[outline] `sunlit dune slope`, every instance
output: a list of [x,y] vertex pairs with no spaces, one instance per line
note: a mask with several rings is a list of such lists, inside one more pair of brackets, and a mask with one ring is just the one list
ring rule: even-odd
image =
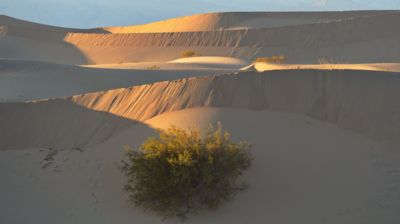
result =
[[276,64],[268,63],[258,62],[242,68],[242,70],[256,70],[261,72],[265,71],[276,70],[281,70],[304,69],[309,69],[330,70],[358,70],[377,71],[381,71],[400,72],[400,63],[382,63],[360,64]]
[[[77,66],[66,65],[32,61],[12,60],[0,59],[0,102],[35,100],[69,96],[91,92],[101,91],[150,83],[159,81],[170,80],[191,76],[208,75],[225,71],[220,69],[214,70],[210,67],[203,69],[199,69],[195,67],[187,66],[180,70],[174,67],[168,70],[148,69],[144,67],[141,69],[123,69],[88,68]],[[146,66],[151,68],[151,65]]]
[[[400,58],[399,36],[399,31],[396,27],[395,21],[400,20],[400,13],[390,13],[382,15],[366,17],[359,17],[353,19],[311,24],[271,28],[240,30],[227,30],[192,32],[158,33],[100,34],[84,34],[72,33],[67,36],[65,41],[77,47],[83,52],[90,57],[93,62],[104,63],[112,58],[125,61],[158,60],[172,60],[178,57],[183,50],[193,50],[203,56],[231,56],[249,59],[259,57],[283,54],[290,63],[315,63],[322,58],[332,59],[336,62],[354,63],[397,62]],[[141,53],[141,55],[122,53],[128,51]]]
[[[38,30],[34,27],[13,31],[0,23],[3,27],[0,36],[0,57],[17,59],[46,61],[67,64],[106,64],[144,62],[165,62],[179,58],[183,51],[192,50],[202,56],[229,56],[251,60],[255,58],[276,55],[285,55],[289,63],[317,63],[319,59],[331,59],[336,63],[395,63],[400,60],[399,31],[396,23],[400,18],[400,13],[395,11],[373,11],[367,12],[344,12],[345,17],[321,22],[309,22],[295,25],[285,26],[243,29],[228,29],[229,24],[223,29],[196,31],[141,33],[107,33],[103,30],[78,31],[68,32],[60,38],[60,33],[51,34]],[[317,15],[339,18],[330,13],[322,12],[318,14],[301,13],[297,16],[311,17]],[[275,16],[290,17],[291,13],[271,13]],[[226,17],[243,16],[239,13],[227,13]],[[252,13],[246,13],[242,15],[252,17]],[[221,14],[205,14],[209,16],[216,16]],[[359,13],[364,16],[355,16]],[[255,18],[260,14],[255,13]]]
[[211,74],[212,72],[219,73],[236,72],[244,66],[249,64],[249,62],[238,58],[228,57],[206,56],[195,57],[191,57],[179,58],[171,61],[163,62],[139,62],[108,64],[86,65],[82,67],[101,68],[130,69],[142,69],[165,70],[208,70]]
[[[69,108],[71,104],[78,108],[82,108],[88,113],[96,111],[119,117],[129,121],[144,121],[155,116],[168,112],[196,107],[237,107],[258,110],[270,109],[306,115],[319,120],[328,121],[378,140],[397,142],[400,131],[399,119],[400,102],[397,98],[400,94],[400,78],[399,73],[374,72],[345,70],[341,71],[301,70],[289,70],[285,71],[273,71],[262,73],[249,72],[233,75],[188,78],[174,81],[168,81],[122,89],[80,95],[61,100],[47,100],[34,103],[0,103],[0,125],[7,128],[2,129],[0,134],[11,141],[1,141],[0,148],[19,147],[56,145],[57,141],[54,136],[68,135],[74,128],[60,125],[51,128],[51,123],[30,125],[29,119],[38,120],[42,117],[51,120],[64,120],[71,116],[79,120],[80,113],[63,113],[60,108]],[[34,138],[36,142],[30,142],[28,137],[18,138],[32,132],[40,135],[41,130],[53,130],[49,138]],[[94,144],[108,138],[102,137],[96,137],[98,131],[104,130],[95,128],[101,123],[94,122],[93,133]],[[86,142],[77,141],[63,142],[65,146],[85,145]],[[43,113],[37,112],[38,108],[42,108]],[[50,125],[46,128],[42,125]]]
[[227,29],[241,29],[264,28],[298,25],[305,24],[325,22],[360,17],[378,15],[394,12],[396,11],[346,11],[344,12],[233,12],[215,13],[199,14],[169,19],[152,23],[140,25],[116,27],[105,27],[101,29],[114,33],[146,33],[169,32],[184,32],[209,31]]
[[228,57],[221,57],[199,56],[197,57],[189,57],[181,58],[174,60],[168,62],[168,63],[177,64],[193,64],[218,65],[225,66],[241,66],[246,65],[249,63],[246,61],[238,58]]

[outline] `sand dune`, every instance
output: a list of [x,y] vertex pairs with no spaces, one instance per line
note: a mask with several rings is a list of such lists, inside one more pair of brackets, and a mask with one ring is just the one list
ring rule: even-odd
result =
[[[400,13],[396,11],[360,12],[362,16],[357,16],[357,12],[341,14],[346,16],[333,16],[328,13],[326,17],[335,17],[327,21],[309,22],[295,25],[261,28],[237,29],[230,29],[230,23],[223,29],[195,31],[144,33],[106,33],[102,30],[75,31],[60,35],[56,31],[54,35],[32,28],[21,29],[17,32],[4,31],[0,40],[0,57],[30,60],[40,60],[68,64],[105,64],[154,61],[165,62],[179,58],[182,51],[193,50],[197,53],[204,56],[232,56],[250,60],[256,57],[261,57],[282,54],[286,55],[289,63],[315,63],[322,58],[331,59],[336,63],[368,63],[389,62],[396,63],[400,60],[399,35],[396,23],[400,18]],[[286,18],[292,16],[289,14],[281,14],[277,13],[273,16]],[[38,38],[32,37],[43,34],[46,38]],[[220,15],[206,14],[205,18]],[[227,17],[236,15],[226,14]],[[224,18],[225,14],[219,14]]]
[[192,65],[205,66],[213,68],[224,68],[239,69],[243,67],[244,66],[249,64],[250,63],[246,61],[238,58],[228,57],[220,57],[200,56],[196,56],[198,57],[193,57],[181,58],[174,60],[168,62],[168,64],[180,65],[184,64],[188,65]]
[[[61,119],[60,108],[67,107],[72,104],[90,110],[108,113],[125,119],[142,122],[148,119],[166,112],[198,107],[237,107],[258,110],[268,109],[306,115],[316,119],[333,123],[345,128],[350,129],[377,140],[399,143],[400,130],[398,112],[400,105],[398,100],[400,79],[397,73],[374,72],[345,70],[322,71],[316,70],[289,70],[287,71],[272,71],[264,73],[243,73],[236,75],[230,75],[190,78],[173,81],[166,81],[153,84],[74,96],[63,100],[47,100],[34,103],[6,103],[0,104],[0,111],[8,116],[0,116],[0,124],[3,128],[1,136],[9,136],[10,141],[3,141],[1,148],[14,148],[19,135],[28,135],[33,132],[39,133],[52,127],[43,128],[45,124],[39,125],[32,125],[23,118],[29,119],[35,112],[37,107],[46,108],[46,119]],[[41,144],[35,144],[28,141],[25,146],[39,147],[46,145],[48,141],[57,146],[57,139],[48,139],[43,138]],[[72,112],[64,115],[79,118],[80,114]],[[84,144],[76,140],[67,145],[71,146]],[[64,131],[60,125],[51,129]],[[69,135],[73,128],[67,128],[65,135]],[[108,138],[99,138],[98,143]]]
[[[164,114],[145,122],[155,128],[162,128],[172,124],[185,127],[189,124],[201,126],[209,122],[221,121],[231,132],[234,139],[247,139],[254,144],[253,152],[256,158],[252,167],[245,175],[250,187],[247,191],[240,194],[232,201],[215,212],[193,217],[186,222],[191,224],[200,223],[244,223],[251,219],[251,223],[298,223],[303,224],[323,222],[330,224],[342,223],[351,224],[364,220],[368,223],[396,224],[400,205],[398,188],[400,184],[396,176],[399,172],[398,155],[381,145],[366,138],[328,123],[322,122],[298,115],[268,111],[253,111],[245,109],[221,108],[200,108]],[[29,218],[30,222],[53,223],[67,223],[84,221],[86,223],[108,222],[113,223],[180,223],[173,219],[162,220],[153,214],[128,204],[126,195],[121,189],[125,180],[114,164],[123,158],[122,144],[129,144],[136,147],[146,138],[154,135],[153,129],[143,123],[127,129],[100,145],[79,150],[67,148],[16,150],[0,151],[2,184],[0,184],[0,193],[1,221],[5,223],[19,223]],[[13,208],[18,207],[18,214]]]
[[62,99],[52,100],[52,107],[50,108],[44,103],[4,103],[0,104],[1,126],[0,134],[4,140],[0,141],[0,148],[5,149],[20,149],[38,146],[45,148],[62,148],[66,149],[86,147],[100,143],[123,130],[135,124],[136,122],[128,120],[102,112],[96,112]]
[[242,68],[243,71],[250,70],[256,70],[261,72],[265,71],[276,70],[283,70],[304,69],[308,69],[329,70],[356,70],[377,71],[400,72],[400,63],[382,63],[360,64],[275,64],[259,62]]
[[0,15],[0,58],[14,59],[31,60],[53,62],[63,64],[83,64],[90,63],[89,59],[84,55],[75,47],[63,41],[66,35],[71,32],[90,33],[107,32],[107,31],[96,29],[75,29],[51,26],[20,20],[6,16]]
[[[97,28],[84,30],[56,27],[27,22],[0,15],[0,178],[0,223],[78,223],[178,223],[173,219],[163,221],[158,216],[130,205],[122,189],[125,179],[115,166],[123,157],[123,145],[128,144],[136,147],[147,138],[155,135],[155,129],[166,128],[173,124],[182,127],[197,126],[204,130],[209,123],[222,122],[236,140],[244,139],[253,143],[256,160],[245,176],[251,187],[215,212],[193,217],[187,223],[315,223],[338,224],[371,223],[398,224],[400,219],[400,156],[398,152],[400,144],[400,31],[397,24],[400,19],[400,11],[355,11],[351,12],[254,12],[214,13],[182,17],[138,26]],[[284,54],[289,64],[275,65],[263,63],[248,64],[256,58]],[[181,58],[181,51],[193,50],[199,57]],[[333,64],[316,65],[320,58]]]
[[141,25],[117,27],[105,27],[101,29],[114,33],[148,33],[171,32],[186,32],[207,31],[229,29],[242,29],[265,28],[288,26],[317,23],[361,17],[385,14],[397,11],[346,11],[344,12],[236,12],[214,13],[200,14],[175,18],[157,22]]
[[120,88],[166,80],[171,80],[184,77],[212,74],[229,71],[208,66],[207,68],[198,68],[190,65],[178,70],[176,66],[166,70],[158,70],[142,68],[143,69],[129,69],[125,70],[117,69],[89,68],[67,65],[56,64],[33,61],[10,60],[0,59],[0,102],[35,100],[69,96],[86,93]]
[[10,17],[4,15],[0,15],[0,25],[6,28],[7,33],[16,36],[22,37],[49,41],[54,40],[54,41],[62,39],[66,34],[71,32],[88,33],[108,33],[108,31],[103,30],[99,28],[89,29],[84,29],[68,28],[53,26],[31,22]]
[[[100,111],[104,111],[127,118],[142,121],[165,112],[194,107],[212,106],[223,107],[242,107],[256,110],[269,109],[304,114],[317,119],[325,120],[362,133],[368,136],[383,140],[398,140],[400,128],[398,120],[399,101],[397,99],[399,95],[399,78],[397,73],[372,72],[347,70],[320,71],[316,70],[290,70],[288,71],[273,71],[265,73],[243,73],[236,75],[230,75],[185,79],[169,82],[162,82],[152,85],[139,86],[128,89],[121,89],[72,97],[70,100],[85,107]],[[359,111],[363,111],[361,115]]]
[[159,62],[155,61],[153,62],[140,62],[109,64],[85,65],[83,65],[80,67],[97,68],[124,69],[159,70],[175,70],[179,71],[186,70],[184,71],[197,70],[203,70],[214,71],[219,74],[219,73],[223,73],[234,72],[242,68],[242,65],[237,64],[235,65],[223,63],[181,63]]
[[[273,28],[241,30],[228,30],[193,32],[159,33],[101,34],[81,34],[75,33],[67,35],[65,41],[75,46],[87,55],[94,55],[91,59],[94,63],[106,63],[104,58],[100,58],[96,55],[115,55],[126,50],[143,52],[145,48],[149,48],[149,52],[154,53],[156,49],[169,49],[163,55],[155,54],[158,60],[171,60],[178,57],[181,51],[191,49],[204,56],[232,56],[248,59],[261,56],[269,56],[277,54],[285,54],[289,63],[315,63],[322,58],[331,58],[336,63],[340,62],[355,63],[398,62],[400,58],[398,46],[399,34],[394,21],[399,21],[400,13],[391,13],[382,15],[330,22]],[[142,60],[133,54],[129,56],[128,61],[153,60],[147,53]]]

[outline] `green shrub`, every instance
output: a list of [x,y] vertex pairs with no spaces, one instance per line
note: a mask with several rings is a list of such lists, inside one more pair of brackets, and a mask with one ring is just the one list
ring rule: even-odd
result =
[[121,169],[128,179],[125,189],[129,194],[131,200],[137,205],[154,211],[164,217],[179,217],[184,219],[190,214],[196,214],[208,210],[214,210],[223,202],[233,198],[239,192],[248,186],[244,183],[238,183],[237,178],[251,165],[252,159],[250,152],[250,145],[246,142],[234,143],[230,141],[230,134],[222,129],[220,123],[216,129],[211,126],[203,139],[197,129],[192,129],[188,131],[173,126],[167,130],[159,130],[159,138],[148,138],[137,151],[127,147],[127,161],[123,161]]

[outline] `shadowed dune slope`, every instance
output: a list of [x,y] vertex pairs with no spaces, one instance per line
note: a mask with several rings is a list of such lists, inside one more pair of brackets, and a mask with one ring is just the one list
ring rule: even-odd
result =
[[2,15],[0,15],[0,58],[31,60],[52,62],[64,64],[84,64],[91,63],[89,59],[76,47],[63,41],[68,32],[90,33],[108,32],[100,29],[76,29],[51,26],[35,23],[17,19]]
[[39,147],[50,148],[54,147],[63,149],[68,148],[81,147],[85,147],[97,144],[109,138],[123,130],[137,123],[137,122],[104,112],[94,111],[62,99],[51,100],[52,107],[48,107],[48,104],[43,102],[31,103],[4,103],[0,104],[0,121],[1,125],[0,134],[5,141],[0,141],[0,149],[21,149],[29,147]]
[[108,33],[108,31],[103,30],[99,28],[91,29],[84,29],[68,28],[53,26],[42,24],[26,21],[3,15],[0,15],[0,24],[5,30],[10,35],[28,38],[36,39],[41,40],[39,39],[50,41],[48,40],[58,41],[62,40],[64,36],[68,33],[72,32],[85,33]]
[[[61,100],[49,100],[30,103],[0,104],[0,126],[5,127],[1,136],[10,136],[11,140],[3,141],[1,148],[7,148],[14,147],[15,142],[11,136],[28,135],[32,132],[40,132],[50,130],[64,132],[73,131],[73,129],[64,129],[63,125],[53,126],[33,125],[25,120],[31,116],[38,103],[43,107],[44,117],[51,120],[55,116],[61,116],[56,119],[67,119],[70,115],[79,120],[80,114],[64,113],[58,109],[73,104],[91,110],[104,112],[135,121],[143,121],[166,112],[174,111],[196,107],[236,107],[257,110],[268,109],[306,115],[319,120],[328,121],[343,127],[348,128],[375,139],[398,143],[400,134],[400,103],[398,99],[400,95],[400,77],[398,73],[373,72],[349,70],[337,71],[305,70],[290,70],[259,73],[250,72],[237,74],[205,77],[189,78],[173,81],[168,81],[122,89],[113,90],[76,96]],[[26,138],[21,139],[27,139],[26,145],[33,144]]]

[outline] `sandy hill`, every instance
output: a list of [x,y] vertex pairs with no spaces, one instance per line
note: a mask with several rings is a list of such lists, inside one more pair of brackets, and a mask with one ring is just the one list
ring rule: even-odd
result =
[[[155,129],[176,125],[185,128],[193,125],[203,128],[220,120],[236,140],[246,139],[253,144],[254,164],[244,177],[251,187],[215,212],[193,217],[187,223],[250,223],[343,224],[366,223],[398,224],[400,205],[400,100],[400,48],[399,11],[360,11],[355,12],[283,12],[215,13],[191,16],[131,27],[112,27],[84,30],[55,27],[0,16],[0,223],[77,223],[178,223],[173,219],[162,221],[160,217],[128,204],[128,197],[122,190],[125,180],[115,165],[124,158],[122,146],[126,144],[136,147],[147,138],[155,135]],[[283,54],[291,64],[250,64],[253,58]],[[197,57],[181,58],[181,51],[194,50]],[[316,65],[319,59],[333,64]],[[246,66],[248,71],[237,71]]]
[[68,28],[59,27],[36,23],[18,19],[4,15],[0,15],[0,22],[1,26],[9,27],[9,28],[13,29],[17,29],[17,28],[21,29],[32,30],[44,31],[45,32],[58,31],[66,33],[69,32],[75,32],[81,31],[83,32],[84,30]]
[[[143,121],[166,112],[196,107],[237,107],[258,110],[268,109],[295,113],[309,116],[315,119],[331,122],[343,127],[351,129],[378,140],[399,141],[400,130],[398,112],[400,105],[398,99],[400,93],[398,73],[373,72],[350,70],[335,71],[303,70],[287,70],[262,73],[249,72],[236,75],[215,76],[198,78],[190,78],[173,81],[166,81],[153,84],[80,95],[61,100],[47,100],[31,103],[0,103],[0,110],[2,114],[0,121],[1,126],[5,127],[0,134],[11,141],[1,141],[0,148],[37,146],[46,147],[53,145],[58,145],[56,136],[75,136],[74,129],[80,126],[78,122],[75,127],[56,124],[66,121],[70,116],[79,121],[80,114],[99,114],[99,116],[117,116],[123,120],[136,121]],[[92,137],[82,142],[75,140],[66,143],[63,137],[61,145],[70,147],[75,146],[83,146],[95,139],[106,140],[97,136],[97,130],[101,133],[107,129],[94,127],[104,123],[104,120],[90,119],[94,126],[88,126]],[[43,119],[50,120],[55,120],[54,124],[42,121]],[[42,134],[40,130],[51,130],[51,133]],[[31,138],[38,142],[31,143]],[[46,136],[40,138],[34,135]],[[63,110],[71,112],[66,114]],[[45,111],[45,115],[39,111]]]
[[100,28],[113,33],[147,33],[170,32],[186,32],[207,31],[231,29],[242,29],[265,28],[317,23],[346,19],[384,14],[394,12],[396,11],[346,11],[342,12],[234,12],[214,13],[200,14],[175,18],[142,25],[115,27],[106,27]]
[[[147,121],[124,129],[117,135],[102,144],[87,148],[32,148],[25,150],[14,150],[0,151],[2,168],[0,172],[3,181],[0,185],[0,193],[1,221],[8,223],[22,223],[28,218],[33,223],[74,223],[82,220],[86,223],[99,223],[103,222],[125,224],[134,222],[143,223],[176,224],[182,222],[175,219],[169,219],[162,221],[160,217],[128,204],[126,193],[121,190],[126,180],[115,166],[123,157],[122,144],[128,144],[136,148],[147,137],[155,135],[153,128],[162,128],[172,124],[184,127],[188,124],[199,125],[209,122],[221,121],[231,132],[235,140],[245,139],[253,143],[253,153],[256,157],[252,167],[245,175],[246,180],[250,185],[248,190],[240,194],[233,200],[223,206],[217,211],[193,217],[185,222],[190,224],[213,223],[228,223],[241,224],[251,219],[254,224],[271,223],[294,223],[305,224],[314,222],[352,224],[364,219],[368,223],[396,224],[399,217],[398,211],[400,207],[399,194],[399,155],[382,145],[357,134],[328,123],[293,114],[269,111],[255,111],[241,108],[195,108],[163,114]],[[103,128],[119,122],[105,117]],[[90,115],[83,122],[89,121]],[[102,118],[96,116],[93,120]],[[123,128],[123,122],[118,128]]]
[[25,21],[2,15],[0,15],[0,58],[30,60],[54,62],[62,64],[82,64],[89,63],[89,60],[75,47],[63,41],[67,33],[72,32],[88,33],[107,32],[97,29],[75,29],[52,26]]
[[98,32],[109,33],[106,31],[98,28],[90,29],[84,29],[68,28],[53,26],[31,22],[23,20],[18,19],[4,15],[0,15],[0,26],[10,35],[41,40],[50,41],[58,41],[62,40],[65,35],[70,32],[87,33],[100,33]]
[[[178,57],[182,51],[190,49],[195,51],[202,55],[231,56],[249,59],[257,57],[268,56],[279,54],[285,54],[290,63],[315,63],[321,58],[328,58],[336,62],[355,63],[384,62],[396,62],[400,59],[398,46],[399,32],[396,28],[396,23],[400,18],[400,12],[387,14],[329,22],[271,28],[240,30],[227,30],[192,32],[158,33],[100,34],[85,34],[71,33],[64,40],[77,47],[94,61],[101,64],[112,59],[103,57],[103,55],[112,55],[120,60],[129,61],[152,60],[171,60]],[[138,51],[139,55],[122,53],[128,50],[133,53]]]
[[[202,20],[203,25],[196,24],[192,25],[206,31],[194,31],[184,28],[189,22],[177,22],[165,22],[179,30],[187,30],[178,32],[136,33],[131,32],[121,33],[105,33],[101,30],[97,33],[74,31],[60,36],[59,32],[53,35],[39,31],[31,24],[27,28],[12,32],[4,28],[0,37],[0,57],[30,60],[37,60],[68,64],[105,64],[135,62],[158,61],[166,62],[180,57],[181,51],[192,50],[203,56],[232,56],[250,60],[256,57],[261,57],[282,54],[286,55],[289,63],[315,63],[322,58],[331,59],[335,62],[352,63],[398,62],[400,58],[399,53],[399,34],[396,21],[400,20],[400,13],[396,11],[367,11],[365,12],[318,13],[253,13],[230,13],[197,15],[193,17],[182,18],[177,20],[188,20],[202,16],[209,19]],[[241,25],[236,23],[243,17],[249,17],[249,22],[265,15],[276,18],[321,18],[317,21],[310,21],[299,24],[281,24],[276,20],[270,22],[277,25],[261,28],[248,25],[247,29],[235,29]],[[43,40],[34,36],[46,36]],[[236,15],[240,19],[234,19]],[[227,20],[232,22],[221,22]],[[263,19],[260,23],[264,24]]]
[[0,59],[0,102],[21,101],[64,97],[91,92],[101,91],[137,85],[192,76],[206,75],[223,73],[236,70],[228,67],[224,68],[208,66],[194,66],[190,65],[184,66],[173,66],[176,64],[172,64],[166,69],[147,69],[154,64],[143,65],[141,68],[127,69],[97,68],[76,66],[33,61],[29,61]]
[[400,63],[384,63],[350,64],[293,64],[280,64],[272,63],[259,62],[253,63],[240,69],[244,71],[249,70],[255,70],[263,72],[263,71],[278,70],[282,70],[305,69],[309,69],[330,70],[345,70],[343,69],[352,70],[378,71],[400,72]]
[[135,222],[146,223],[179,223],[173,219],[162,220],[153,214],[129,205],[122,189],[125,179],[115,166],[123,157],[122,145],[127,144],[137,147],[146,137],[153,136],[155,128],[165,128],[172,124],[185,128],[192,124],[203,127],[210,122],[222,121],[226,128],[230,130],[235,140],[245,139],[254,144],[253,152],[256,158],[252,167],[244,176],[250,185],[249,189],[215,212],[193,217],[186,223],[244,223],[251,218],[253,223],[336,223],[351,224],[366,220],[371,223],[396,224],[399,219],[400,200],[399,181],[398,177],[400,173],[398,148],[400,131],[399,114],[399,73],[355,71],[287,70],[259,73],[249,72],[232,75],[197,77],[81,95],[68,98],[25,103],[0,103],[0,110],[0,150],[0,175],[2,179],[0,186],[0,221],[6,223],[20,223],[27,219],[36,223],[71,223],[75,222],[96,223],[103,221],[122,224]]

